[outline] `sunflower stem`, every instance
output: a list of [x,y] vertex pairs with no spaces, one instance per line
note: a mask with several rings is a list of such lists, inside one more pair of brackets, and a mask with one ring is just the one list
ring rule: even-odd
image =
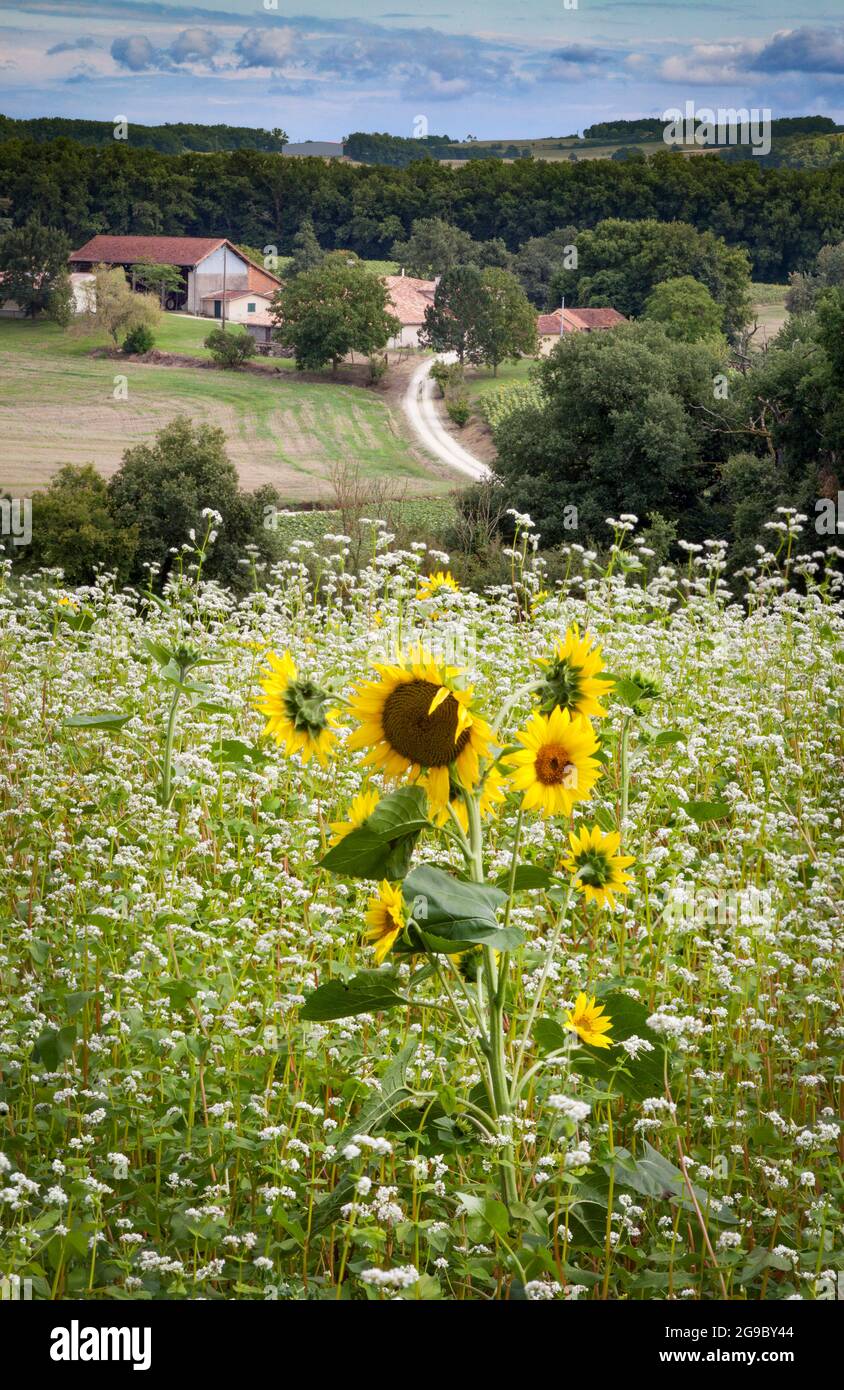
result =
[[526,1050],[536,1015],[545,993],[549,973],[567,916],[568,906],[571,894],[571,887],[569,883],[548,947],[538,987],[534,995],[515,1062],[513,1081],[514,1091],[518,1090],[518,1082]]

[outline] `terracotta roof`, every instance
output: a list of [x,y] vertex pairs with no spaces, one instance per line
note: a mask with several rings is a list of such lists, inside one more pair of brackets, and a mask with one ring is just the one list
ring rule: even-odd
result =
[[392,275],[383,277],[388,289],[393,312],[404,326],[420,325],[424,319],[425,311],[433,302],[437,281],[420,279],[408,276]]
[[[566,332],[591,331],[597,329],[609,328],[629,321],[613,308],[578,308],[564,310]],[[540,336],[560,335],[560,329],[562,310],[558,309],[551,313],[538,316],[537,331]]]
[[69,256],[70,263],[108,263],[120,265],[143,262],[154,264],[169,264],[193,268],[214,251],[226,245],[247,264],[250,289],[263,282],[274,285],[282,283],[278,276],[255,263],[226,238],[119,236],[97,235]]
[[225,243],[225,238],[160,237],[138,236],[119,236],[97,235],[69,257],[71,262],[92,262],[122,264],[140,262],[194,266]]
[[212,291],[201,296],[201,300],[226,300],[226,302],[241,298],[248,299],[260,298],[268,300],[272,298],[270,292],[250,289],[235,289],[224,292],[220,290]]

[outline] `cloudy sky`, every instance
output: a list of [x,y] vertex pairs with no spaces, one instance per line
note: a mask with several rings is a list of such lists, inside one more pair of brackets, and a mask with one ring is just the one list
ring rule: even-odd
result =
[[15,116],[58,115],[155,123],[180,120],[284,128],[292,140],[338,139],[356,128],[411,135],[416,117],[425,116],[431,133],[507,138],[567,134],[600,120],[658,114],[673,106],[770,107],[774,116],[819,112],[844,123],[844,6],[841,0],[808,0],[796,10],[792,0],[458,0],[268,0],[206,0],[198,5],[138,0],[0,0],[0,112]]

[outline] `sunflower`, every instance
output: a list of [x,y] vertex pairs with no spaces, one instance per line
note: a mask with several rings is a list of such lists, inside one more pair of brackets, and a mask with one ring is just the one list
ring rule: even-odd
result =
[[557,706],[573,715],[577,713],[600,718],[608,714],[599,702],[611,683],[597,678],[604,668],[600,647],[596,647],[588,630],[581,636],[578,626],[574,624],[567,630],[564,641],[557,641],[554,657],[540,659],[539,664],[545,669],[545,678],[538,690],[541,712],[548,714]]
[[420,600],[434,598],[445,589],[456,593],[459,592],[459,585],[450,572],[438,571],[431,575],[420,577],[416,598]]
[[512,769],[510,778],[513,788],[524,793],[523,806],[525,810],[538,809],[546,816],[568,814],[575,802],[587,799],[602,769],[594,757],[599,745],[591,723],[580,714],[572,718],[568,711],[555,708],[548,717],[538,712],[531,715],[524,730],[515,736],[524,748],[506,758]]
[[459,689],[454,682],[461,672],[453,667],[441,667],[425,649],[419,647],[393,665],[374,665],[381,679],[364,683],[351,701],[351,711],[361,723],[347,745],[351,750],[369,748],[366,765],[379,768],[388,779],[396,781],[406,774],[423,782],[433,806],[440,809],[447,804],[450,792],[450,774],[469,790],[479,778],[479,759],[487,756],[491,732],[489,725],[472,709],[472,688]]
[[364,825],[379,803],[379,794],[375,791],[364,791],[355,796],[350,807],[347,821],[330,822],[330,829],[332,833],[332,846],[338,844],[348,834]]
[[330,698],[327,693],[310,680],[298,680],[296,664],[288,650],[280,657],[269,651],[260,686],[264,697],[256,702],[256,708],[268,718],[263,732],[272,736],[288,755],[299,752],[305,764],[314,756],[323,767],[336,737],[332,724],[336,712],[326,708]]
[[619,855],[620,836],[617,832],[603,834],[597,825],[590,830],[583,826],[578,833],[570,832],[569,837],[572,853],[563,866],[572,874],[577,876],[574,883],[576,890],[583,893],[587,902],[594,901],[603,906],[615,907],[614,893],[625,894],[629,892],[630,875],[624,871],[634,862],[634,856]]
[[[485,776],[480,795],[479,807],[482,818],[492,817],[497,814],[500,803],[506,799],[506,790],[503,778],[495,767],[491,767]],[[449,803],[464,832],[468,834],[468,814],[465,802],[456,783],[450,782]],[[440,808],[433,819],[438,826],[445,825],[449,819],[448,808],[444,806]]]
[[380,965],[405,927],[406,922],[401,885],[394,886],[386,880],[381,882],[378,894],[370,899],[366,916],[367,928],[364,939],[375,946],[375,962]]
[[573,1010],[568,1013],[564,1022],[565,1028],[575,1032],[585,1043],[598,1048],[610,1048],[613,1044],[608,1032],[612,1026],[612,1019],[605,1014],[603,1006],[597,1006],[595,996],[590,999],[582,992],[577,996]]

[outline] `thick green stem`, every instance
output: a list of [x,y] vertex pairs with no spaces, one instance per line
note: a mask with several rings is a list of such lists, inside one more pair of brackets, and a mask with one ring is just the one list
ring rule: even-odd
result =
[[182,688],[178,686],[174,691],[168,717],[162,768],[162,787],[161,791],[162,803],[165,807],[169,803],[171,792],[172,749],[174,740],[177,710]]

